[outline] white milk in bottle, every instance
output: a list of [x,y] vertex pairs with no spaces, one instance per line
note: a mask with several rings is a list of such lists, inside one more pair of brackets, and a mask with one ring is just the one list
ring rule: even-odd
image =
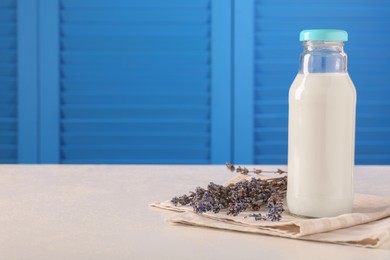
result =
[[339,30],[307,30],[301,32],[300,37],[304,47],[300,62],[300,70],[290,88],[289,97],[288,156],[288,178],[287,201],[289,211],[293,214],[309,217],[329,217],[351,212],[353,203],[353,179],[354,157],[356,90],[347,72],[347,57],[343,49],[344,42],[347,41],[347,32]]

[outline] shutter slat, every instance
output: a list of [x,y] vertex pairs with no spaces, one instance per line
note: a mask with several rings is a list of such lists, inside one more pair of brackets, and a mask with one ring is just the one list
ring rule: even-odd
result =
[[5,105],[7,106],[12,105],[16,105],[17,100],[16,95],[16,93],[12,91],[4,91],[0,90],[0,106],[4,106]]
[[[167,118],[171,119],[190,118],[198,119],[207,118],[209,115],[209,107],[195,109],[193,108],[191,109],[183,107],[181,108],[162,109],[157,108],[139,109],[132,108],[128,109],[124,108],[87,108],[83,109],[77,108],[71,108],[63,107],[61,111],[63,117],[82,118],[128,118],[151,119]],[[3,112],[0,112],[0,116],[4,114],[10,114],[14,111],[7,111]]]
[[[266,61],[260,62],[256,62],[255,73],[268,74],[276,74],[280,73],[280,70],[288,71],[292,72],[297,73],[296,68],[295,70],[291,68],[291,64],[296,64],[296,62],[290,61],[282,60],[278,64],[277,61],[267,62]],[[374,63],[366,62],[365,63],[361,62],[354,63],[353,69],[353,73],[357,74],[362,73],[380,73],[385,74],[387,70],[387,66],[390,66],[390,61],[386,60]],[[366,66],[371,64],[372,66]],[[372,65],[377,65],[375,67]]]
[[[288,62],[297,62],[297,60],[291,57],[291,53],[298,51],[296,49],[286,48],[280,50],[276,49],[270,42],[269,46],[265,44],[260,46],[256,48],[255,53],[257,60],[259,64],[269,62],[274,62],[272,59],[276,58],[281,59],[286,59],[286,57],[290,57]],[[349,52],[348,53],[350,56],[353,55],[353,58],[356,63],[354,64],[360,64],[364,62],[376,63],[380,62],[381,63],[388,63],[387,59],[378,61],[377,57],[372,57],[372,55],[361,48],[352,48],[354,49],[349,48]],[[387,52],[383,52],[383,57],[388,58],[390,57],[390,54]],[[358,61],[363,58],[366,60],[360,62]],[[384,49],[388,46],[384,46],[382,48]]]
[[7,76],[0,76],[0,91],[8,91],[15,92],[16,86],[16,78],[15,76],[11,77]]
[[4,131],[0,134],[0,141],[1,145],[8,145],[15,146],[15,145],[17,141],[17,136],[15,132],[9,131],[8,132]]
[[89,9],[85,10],[66,10],[61,12],[61,18],[65,21],[70,23],[75,22],[85,23],[94,22],[114,23],[117,22],[125,23],[130,22],[161,22],[180,23],[207,22],[209,19],[209,14],[206,8],[197,12],[191,9],[181,8],[177,8],[174,10],[169,10],[162,11],[158,8],[152,9],[138,8],[111,8],[109,11],[105,10],[93,10]]
[[0,36],[3,37],[3,36],[10,37],[15,36],[16,32],[16,24],[14,23],[1,23],[0,26]]
[[90,9],[99,8],[126,8],[130,7],[154,8],[159,8],[169,9],[178,7],[192,9],[200,8],[204,8],[210,6],[209,0],[199,0],[195,1],[191,0],[168,0],[170,1],[162,0],[134,0],[130,1],[126,0],[108,1],[106,0],[85,0],[81,1],[77,0],[62,0],[61,4],[64,9],[69,8],[86,8]]
[[61,57],[64,62],[80,62],[90,64],[97,62],[119,62],[119,64],[128,64],[141,63],[146,62],[146,65],[152,59],[158,58],[162,60],[163,64],[168,58],[174,59],[173,64],[178,61],[178,63],[183,62],[183,59],[188,59],[189,62],[201,62],[206,63],[209,59],[208,52],[169,53],[155,52],[157,53],[149,53],[147,52],[143,53],[136,50],[131,51],[119,51],[111,50],[110,52],[98,51],[86,51],[78,52],[72,51],[66,51],[62,52]]
[[10,76],[12,77],[16,75],[16,65],[14,64],[0,64],[0,77],[4,77]]
[[[256,28],[262,29],[262,33],[267,32],[273,32],[276,30],[283,30],[290,29],[294,30],[296,28],[300,26],[306,26],[308,20],[313,23],[318,23],[319,21],[327,24],[331,28],[338,28],[340,22],[336,20],[331,20],[324,18],[319,17],[317,20],[317,18],[305,19],[305,21],[294,21],[290,22],[280,21],[274,21],[268,25],[263,27],[263,24],[272,19],[270,18],[268,19],[264,18],[256,20]],[[382,25],[389,26],[390,22],[384,17],[382,19],[368,20],[364,19],[352,20],[347,20],[344,22],[345,26],[352,27],[358,25],[360,30],[363,32],[367,31],[378,31],[381,29],[374,26]],[[355,36],[357,37],[361,38],[361,36]]]
[[[15,37],[7,36],[2,36],[0,35],[2,39],[2,40],[0,43],[0,56],[6,55],[7,56],[11,55],[15,55],[16,45],[16,39]],[[11,49],[14,48],[15,48],[15,50]]]
[[11,20],[15,20],[16,18],[16,10],[14,9],[0,9],[0,22],[5,23],[6,23]]
[[[157,93],[153,95],[149,94],[123,93],[119,96],[110,92],[106,93],[89,93],[77,92],[69,94],[66,93],[62,94],[62,102],[65,106],[69,104],[76,105],[109,105],[113,104],[118,105],[131,105],[136,106],[143,105],[152,106],[156,104],[156,103],[163,106],[166,105],[187,105],[191,106],[198,105],[209,105],[209,95],[200,93],[176,94]],[[12,96],[7,96],[7,100],[11,100]],[[0,100],[2,97],[0,91]]]
[[[207,37],[210,32],[208,28],[208,22],[196,24],[160,24],[156,26],[158,24],[148,24],[142,25],[124,24],[108,25],[102,22],[103,23],[83,24],[69,24],[61,26],[61,31],[65,37],[89,35],[94,36],[104,35],[109,36],[147,36],[151,35],[158,36],[169,36],[173,35]],[[12,29],[3,29],[0,26],[0,33],[9,31]]]
[[140,135],[133,135],[125,134],[109,133],[103,134],[89,133],[69,135],[62,135],[61,140],[69,146],[79,146],[84,145],[88,146],[92,143],[96,146],[103,146],[107,147],[114,146],[118,147],[119,146],[131,147],[136,146],[145,146],[144,143],[152,143],[155,147],[168,146],[178,146],[183,147],[184,150],[187,147],[196,147],[198,146],[207,148],[209,144],[209,135],[200,136],[192,135],[188,134],[186,135],[174,132],[170,135],[146,135],[148,134]]
[[256,17],[262,18],[279,19],[277,18],[287,19],[289,18],[302,19],[302,11],[304,8],[304,15],[306,20],[311,18],[317,20],[322,18],[326,21],[330,19],[330,13],[333,20],[340,19],[357,20],[367,18],[381,19],[385,20],[388,16],[388,7],[373,5],[367,1],[365,5],[355,5],[351,4],[349,5],[337,4],[333,5],[327,4],[322,5],[317,3],[312,5],[308,4],[301,4],[297,3],[291,4],[287,4],[261,5],[256,7],[255,13]]
[[[78,159],[70,158],[72,159],[64,158],[62,161],[63,163],[68,164],[83,164],[87,163],[92,164],[209,164],[209,158],[201,159],[197,159],[189,158],[187,159],[175,158],[170,159],[152,158],[149,157],[149,159],[141,158],[134,159],[130,158],[121,159],[113,158],[108,159],[104,158],[98,158]],[[4,163],[13,163],[11,161]]]
[[0,117],[2,118],[7,117],[9,118],[16,117],[16,106],[12,106],[12,103],[11,106],[8,104],[1,104],[0,107]]
[[[159,78],[144,77],[140,78],[135,78],[127,77],[127,75],[123,75],[118,83],[118,78],[104,76],[100,77],[96,76],[94,80],[81,78],[79,79],[62,79],[62,89],[67,92],[76,91],[85,91],[89,90],[98,91],[105,91],[110,90],[115,93],[120,93],[131,90],[137,92],[141,91],[153,93],[162,91],[160,85],[164,85],[164,91],[168,92],[187,91],[192,92],[197,90],[201,92],[209,91],[210,79],[205,77],[193,79],[183,78],[175,77],[177,78],[160,76]],[[178,90],[179,86],[181,90]]]
[[17,9],[15,9],[16,5],[16,0],[2,0],[0,3],[0,8],[3,10],[7,8],[9,8],[15,10]]
[[[370,1],[364,0],[343,0],[342,3],[345,4],[354,4],[354,6],[366,5],[370,4],[381,5],[386,6],[387,2],[387,0],[368,0]],[[314,2],[311,0],[298,0],[300,1],[296,1],[296,3],[307,5],[324,4],[324,5],[329,4],[337,4],[337,5],[341,4],[341,0],[318,0]],[[276,2],[273,0],[261,0],[262,5],[272,5]],[[278,0],[278,5],[287,4],[285,5],[291,4],[291,0]],[[259,5],[260,3],[260,2],[255,2]]]
[[[200,132],[206,132],[210,131],[209,121],[188,123],[184,122],[179,122],[182,120],[175,120],[175,122],[148,122],[150,123],[142,122],[137,123],[135,122],[127,122],[124,120],[119,120],[116,122],[75,122],[61,121],[61,127],[63,132],[72,132],[70,131],[79,132],[89,132],[96,131],[98,128],[100,133],[109,133],[115,135],[120,128],[122,132],[123,131],[134,132],[144,131],[146,133],[153,132],[157,130],[164,131],[168,131],[177,132],[177,131],[193,133]],[[11,129],[15,128],[13,124],[3,124],[0,120],[0,129]]]
[[[158,66],[153,65],[149,66],[141,64],[137,65],[139,66],[133,69],[131,65],[119,65],[116,71],[109,71],[105,70],[99,66],[93,66],[84,65],[82,66],[70,64],[67,64],[63,66],[62,72],[65,77],[72,78],[82,77],[85,75],[89,76],[94,75],[100,75],[99,78],[108,78],[114,76],[126,74],[126,78],[142,78],[149,75],[153,75],[153,69],[159,69]],[[190,60],[184,67],[180,66],[178,62],[173,62],[172,67],[165,68],[161,67],[161,75],[158,77],[165,78],[169,77],[172,78],[175,76],[178,78],[183,78],[190,77],[194,78],[198,77],[202,77],[206,78],[209,77],[208,72],[209,72],[207,64],[193,64]],[[187,72],[189,68],[196,70],[197,71],[196,75],[195,73]],[[106,67],[111,63],[107,63],[105,67]],[[163,61],[161,63],[169,63]],[[158,61],[158,58],[154,59]],[[154,63],[151,60],[150,63]],[[9,68],[10,71],[13,68]],[[176,74],[174,73],[176,68]],[[79,70],[85,68],[81,71]]]
[[[129,158],[134,160],[135,159],[153,158],[166,159],[190,159],[194,158],[207,159],[209,153],[207,147],[199,149],[193,148],[187,150],[183,147],[171,147],[163,146],[159,149],[150,149],[137,147],[132,149],[127,147],[116,147],[111,145],[105,148],[107,149],[102,148],[81,146],[77,147],[63,147],[61,150],[62,157],[65,159],[69,158],[80,159],[84,159],[88,161],[91,158],[98,158],[105,159],[110,158],[121,159],[125,159]],[[4,151],[10,153],[13,151]],[[0,149],[0,154],[2,152]]]
[[[109,38],[100,36],[90,37],[80,36],[78,37],[64,37],[61,42],[64,49],[71,49],[75,51],[84,50],[88,51],[105,50],[135,50],[144,51],[146,50],[151,51],[155,50],[166,51],[184,51],[195,50],[204,51],[208,50],[210,43],[209,39],[187,36],[174,36],[160,37],[152,36],[139,38],[139,37],[124,36],[120,37],[109,37]],[[156,45],[156,41],[160,41],[158,45]]]

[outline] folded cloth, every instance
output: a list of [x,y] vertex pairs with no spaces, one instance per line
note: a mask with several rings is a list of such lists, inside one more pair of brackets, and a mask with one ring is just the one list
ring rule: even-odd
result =
[[[180,212],[169,219],[169,222],[198,226],[252,233],[264,234],[297,239],[325,242],[369,248],[374,248],[378,247],[390,237],[390,199],[386,198],[363,194],[355,194],[353,212],[333,217],[309,219],[291,215],[287,208],[283,215],[282,220],[278,222],[264,221],[257,221],[252,217],[247,216],[255,212],[243,212],[236,216],[226,215],[226,212],[221,212],[217,214],[206,212],[208,213],[198,214],[194,213],[192,207],[186,206],[174,206],[170,201],[166,201],[157,203],[151,203],[150,206]],[[225,185],[243,180],[241,176],[228,181]],[[263,215],[267,213],[259,211]]]

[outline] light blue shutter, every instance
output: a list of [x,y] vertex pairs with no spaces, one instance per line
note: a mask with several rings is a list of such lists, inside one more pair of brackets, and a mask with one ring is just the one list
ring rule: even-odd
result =
[[17,109],[17,57],[16,53],[17,47],[17,30],[16,7],[16,0],[0,1],[0,163],[13,163],[17,162]]
[[254,43],[253,60],[254,75],[253,80],[253,111],[249,112],[253,117],[254,127],[252,147],[254,156],[249,161],[258,164],[287,164],[287,138],[288,90],[297,72],[299,55],[302,49],[301,44],[298,40],[299,30],[317,28],[340,28],[348,31],[350,41],[346,43],[345,49],[349,57],[349,70],[356,87],[358,95],[356,141],[356,164],[390,164],[390,75],[388,71],[390,64],[390,52],[388,46],[390,38],[390,2],[383,0],[371,1],[367,0],[355,1],[350,0],[332,1],[315,1],[301,0],[292,2],[285,0],[274,1],[268,0],[256,0],[253,7],[253,15],[246,15],[253,18],[254,32],[252,38]]
[[[79,163],[175,163],[206,164],[230,159],[230,5],[229,1],[193,0],[131,0],[105,0],[93,1],[63,0],[58,2],[58,62],[47,54],[42,55],[41,76],[44,80],[41,93],[43,117],[41,127],[51,138],[41,135],[42,162]],[[56,30],[49,25],[56,22],[53,12],[55,6],[49,1],[45,1],[50,7],[42,5],[40,14],[54,16],[42,23],[43,37],[56,36]],[[226,44],[217,50],[212,26],[218,27],[218,32],[226,34],[218,39]],[[222,19],[214,21],[212,8],[225,5],[219,10]],[[52,68],[58,69],[57,77],[48,78]],[[54,105],[58,97],[58,114],[50,112]],[[41,47],[41,53],[56,45],[55,40],[45,48]],[[57,79],[59,85],[57,93],[52,90]],[[58,133],[50,127],[59,123]],[[216,73],[211,67],[220,68]],[[53,105],[44,105],[45,100]],[[58,146],[54,145],[58,136]],[[52,92],[49,96],[45,90]]]

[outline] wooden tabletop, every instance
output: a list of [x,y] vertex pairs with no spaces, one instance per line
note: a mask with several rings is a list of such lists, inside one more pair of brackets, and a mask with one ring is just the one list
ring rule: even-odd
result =
[[[390,259],[390,239],[378,249],[367,249],[266,236],[170,224],[164,220],[174,213],[148,207],[148,202],[165,200],[177,195],[181,195],[199,186],[206,186],[209,182],[222,183],[234,176],[222,166],[121,165],[0,165],[0,259],[176,259],[331,259]],[[357,192],[390,197],[390,166],[357,166],[355,172],[355,191]],[[256,166],[263,169],[276,169],[277,166]]]

